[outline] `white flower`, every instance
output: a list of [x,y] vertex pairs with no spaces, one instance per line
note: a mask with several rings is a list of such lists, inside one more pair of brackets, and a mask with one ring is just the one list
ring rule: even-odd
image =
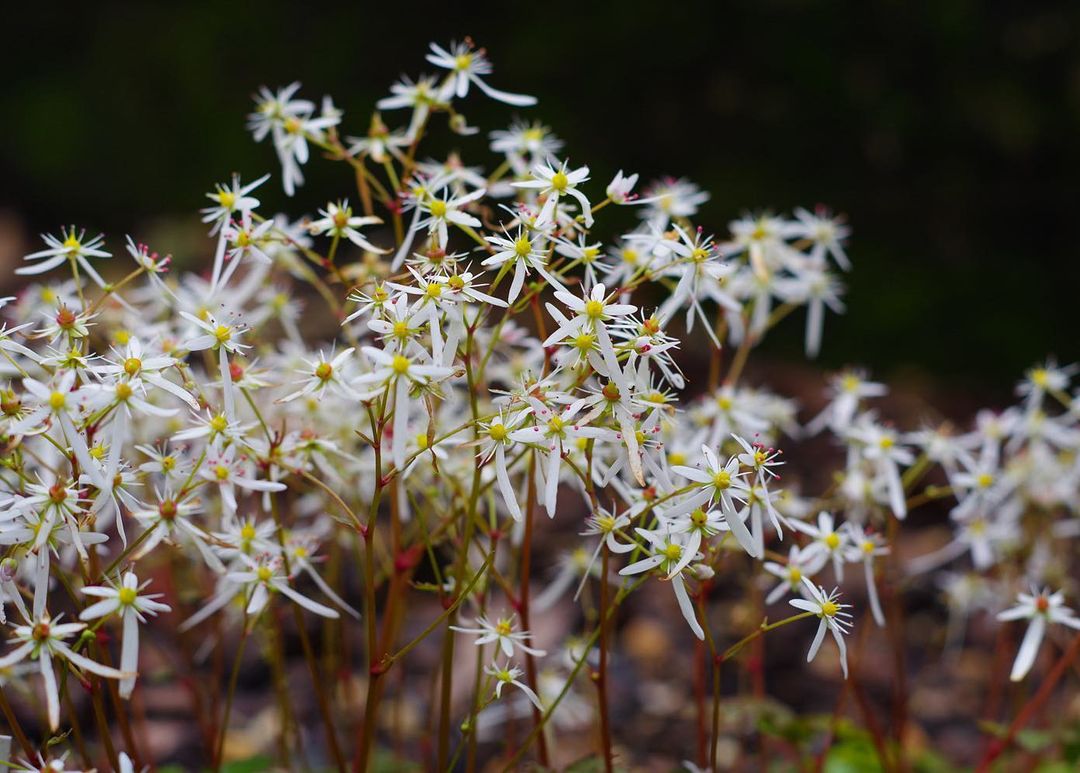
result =
[[432,105],[439,101],[435,88],[435,79],[430,76],[422,76],[415,83],[405,76],[390,87],[391,96],[379,100],[375,106],[380,110],[390,110],[410,107],[414,110],[409,126],[406,132],[406,136],[411,142],[417,138],[419,129],[427,120]]
[[804,521],[793,521],[795,528],[811,536],[814,541],[805,549],[809,552],[819,554],[823,559],[832,561],[834,571],[837,582],[843,582],[843,573],[844,562],[848,555],[849,541],[852,532],[841,528],[836,528],[834,519],[831,513],[823,511],[818,514],[817,525],[811,524]]
[[626,204],[631,203],[640,204],[645,202],[641,200],[637,200],[637,196],[631,192],[638,180],[638,174],[632,174],[624,177],[621,168],[606,188],[606,194],[611,201],[616,204]]
[[347,398],[358,398],[358,393],[351,388],[343,376],[343,369],[355,349],[350,346],[328,361],[320,351],[318,358],[304,360],[307,367],[296,371],[305,377],[299,382],[299,389],[281,398],[278,402],[288,402],[303,396],[312,395],[321,398],[328,389],[337,394]]
[[233,514],[237,511],[236,486],[250,491],[267,492],[279,492],[285,490],[286,486],[279,482],[255,479],[249,471],[250,467],[245,459],[236,457],[236,445],[230,445],[224,452],[208,454],[199,474],[203,479],[218,486],[227,513]]
[[826,210],[819,207],[812,213],[802,207],[794,209],[794,215],[802,229],[793,234],[812,241],[810,256],[815,263],[822,263],[826,254],[832,257],[840,268],[846,271],[850,270],[851,264],[844,250],[842,242],[852,233],[850,227],[843,225],[843,216],[833,216]]
[[793,545],[789,550],[788,560],[785,564],[769,561],[764,562],[763,567],[767,572],[778,578],[782,581],[770,591],[765,600],[766,604],[772,604],[788,593],[800,593],[805,595],[804,577],[813,575],[822,568],[824,561],[823,557],[809,550],[803,550]]
[[[546,270],[546,256],[542,249],[542,234],[531,235],[526,229],[519,227],[515,235],[505,232],[503,236],[489,235],[484,238],[495,247],[496,251],[480,264],[487,268],[496,266],[503,267],[512,266],[514,273],[507,299],[507,303],[512,303],[518,298],[526,277],[531,269],[537,271],[554,287],[561,288],[562,284]],[[502,267],[502,272],[510,269]]]
[[504,686],[509,684],[521,690],[539,711],[543,711],[544,707],[540,699],[530,687],[519,679],[523,673],[521,669],[512,666],[508,663],[502,666],[493,661],[492,665],[484,667],[484,672],[496,679],[495,692],[495,698],[501,698],[501,692]]
[[550,518],[555,515],[561,461],[563,453],[568,453],[577,441],[583,439],[613,439],[614,433],[609,429],[587,426],[587,420],[576,416],[572,408],[558,414],[533,398],[530,402],[537,423],[510,432],[509,440],[543,446],[547,454],[546,465],[540,470],[544,483],[544,504]]
[[508,658],[513,657],[515,648],[534,656],[542,656],[547,655],[545,651],[528,646],[525,642],[533,636],[527,631],[514,631],[514,616],[500,618],[493,622],[482,616],[478,616],[475,621],[476,627],[470,628],[459,626],[449,626],[452,630],[463,633],[477,635],[475,643],[478,647],[489,643],[496,642],[503,655]]
[[408,421],[411,401],[409,395],[412,383],[423,387],[432,379],[444,378],[452,373],[452,369],[433,365],[420,364],[404,354],[389,352],[383,349],[366,346],[362,350],[376,365],[375,369],[370,373],[360,377],[357,383],[374,383],[394,386],[394,405],[391,444],[394,464],[399,470],[404,466]]
[[863,563],[868,596],[874,621],[881,627],[885,627],[885,618],[881,608],[879,597],[874,576],[874,559],[879,556],[886,555],[891,551],[881,535],[849,522],[845,524],[850,536],[850,546],[847,550],[847,559],[854,563],[859,562]]
[[21,275],[34,275],[44,273],[68,261],[79,267],[89,275],[99,287],[104,288],[106,283],[89,262],[89,257],[107,258],[112,256],[100,248],[104,242],[104,238],[100,235],[87,240],[85,234],[85,229],[77,232],[75,226],[70,226],[68,230],[61,232],[62,239],[49,234],[41,234],[49,248],[24,256],[25,261],[40,261],[35,264],[18,268],[15,273]]
[[210,234],[215,236],[222,227],[228,223],[234,213],[247,213],[257,208],[260,204],[259,200],[249,194],[268,179],[271,175],[267,174],[246,185],[241,184],[239,176],[234,174],[229,185],[218,184],[214,192],[205,194],[215,205],[200,210],[203,216],[203,223],[213,223]]
[[80,612],[80,620],[86,621],[117,613],[121,618],[123,626],[120,669],[128,674],[119,682],[119,693],[122,698],[129,698],[134,687],[138,664],[139,631],[138,624],[147,622],[145,615],[155,616],[161,612],[167,612],[171,609],[168,605],[155,601],[163,594],[141,594],[142,589],[149,585],[149,580],[140,585],[134,572],[125,572],[119,587],[100,586],[89,586],[82,589],[83,594],[102,599]]
[[180,316],[195,325],[198,334],[183,343],[183,348],[192,352],[207,349],[215,350],[222,348],[232,353],[237,354],[248,347],[236,340],[238,336],[246,332],[246,328],[241,325],[227,325],[222,323],[212,314],[207,311],[205,320],[195,316],[185,311],[181,311]]
[[439,101],[448,101],[453,95],[461,99],[467,95],[470,84],[474,84],[489,97],[505,103],[517,106],[530,106],[536,104],[536,98],[525,95],[512,94],[495,89],[484,82],[480,76],[487,76],[493,71],[483,49],[475,49],[469,41],[460,43],[451,43],[450,52],[434,43],[430,43],[430,53],[425,56],[428,62],[451,71],[439,92]]
[[464,206],[483,197],[487,190],[482,188],[460,196],[449,196],[445,190],[441,197],[430,196],[419,203],[420,211],[427,215],[416,222],[412,229],[421,230],[426,228],[430,236],[434,236],[437,245],[441,250],[446,248],[448,237],[448,223],[463,228],[473,228],[483,226],[480,220],[462,210]]
[[1017,605],[999,613],[996,619],[1003,621],[1026,619],[1030,622],[1017,654],[1010,676],[1011,681],[1022,681],[1033,665],[1048,623],[1059,623],[1080,631],[1080,619],[1075,616],[1072,610],[1064,605],[1064,591],[1050,593],[1048,588],[1039,592],[1033,588],[1031,594],[1020,592],[1017,597]]
[[302,607],[319,616],[335,619],[339,617],[339,612],[310,599],[290,587],[288,577],[281,572],[283,562],[279,557],[263,556],[257,560],[245,555],[239,555],[240,560],[247,566],[243,570],[231,572],[226,576],[229,581],[248,587],[251,593],[246,609],[248,616],[257,616],[265,607],[272,593],[281,593]]
[[120,680],[132,675],[100,664],[78,653],[63,641],[86,628],[84,623],[58,624],[45,613],[26,624],[15,627],[12,642],[16,646],[0,659],[0,669],[6,669],[27,658],[37,660],[45,689],[48,719],[51,731],[57,730],[59,723],[59,693],[53,665],[53,658],[65,660],[75,667],[102,677]]
[[546,198],[536,222],[538,229],[556,222],[555,209],[561,196],[568,195],[576,199],[580,205],[585,226],[592,227],[593,219],[590,203],[583,193],[576,187],[589,179],[589,168],[585,166],[572,170],[568,169],[569,162],[565,161],[557,170],[548,163],[538,164],[530,171],[533,179],[511,183],[515,188],[534,189]]
[[808,653],[807,662],[812,661],[819,649],[827,630],[831,633],[839,648],[842,669],[846,680],[848,673],[846,647],[843,636],[849,633],[851,615],[843,610],[849,608],[850,605],[838,603],[840,592],[836,589],[827,594],[823,587],[816,585],[805,577],[803,581],[809,593],[809,599],[793,599],[788,602],[798,609],[814,613],[821,619],[815,636]]
[[322,217],[311,222],[308,226],[309,231],[315,235],[328,234],[337,238],[344,237],[360,248],[374,253],[383,254],[389,251],[378,248],[368,241],[357,229],[365,226],[379,224],[383,222],[380,218],[373,216],[354,216],[347,199],[336,203],[330,201],[324,209],[320,209],[319,213]]
[[695,636],[704,641],[704,632],[696,617],[695,611],[685,586],[683,578],[683,572],[691,562],[700,558],[699,554],[687,549],[687,535],[666,531],[658,532],[637,528],[636,533],[647,541],[650,556],[624,567],[618,574],[625,576],[650,571],[656,567],[666,574],[665,579],[671,582],[680,610]]
[[694,482],[698,491],[668,510],[665,515],[672,517],[693,511],[699,507],[719,502],[721,511],[730,530],[744,550],[753,557],[760,557],[756,543],[746,526],[738,515],[731,498],[733,493],[732,487],[741,476],[739,459],[734,456],[722,465],[712,450],[703,445],[701,449],[705,464],[705,470],[681,465],[672,465],[672,471]]

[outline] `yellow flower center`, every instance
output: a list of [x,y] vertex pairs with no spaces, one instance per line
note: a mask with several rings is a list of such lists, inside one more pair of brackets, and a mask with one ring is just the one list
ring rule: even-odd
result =
[[500,636],[508,636],[512,631],[512,627],[509,620],[504,619],[500,619],[495,626],[496,633]]
[[129,606],[133,604],[137,597],[137,592],[135,589],[128,587],[123,587],[119,590],[117,598],[122,605]]
[[266,566],[260,566],[256,572],[259,581],[265,583],[269,581],[273,575],[272,570]]
[[437,218],[441,218],[445,216],[447,212],[447,203],[437,198],[430,203],[429,208],[431,215]]
[[416,437],[416,441],[417,445],[420,450],[426,450],[429,446],[427,432],[423,433],[419,433]]
[[987,488],[992,484],[994,479],[992,475],[988,473],[983,473],[977,476],[977,485],[981,488]]
[[161,460],[161,466],[164,471],[170,471],[174,469],[176,465],[176,459],[172,456],[164,456]]
[[218,464],[214,469],[215,476],[219,481],[223,481],[228,479],[230,474],[230,470],[227,466]]
[[235,194],[230,191],[222,189],[218,190],[217,197],[220,205],[224,208],[231,211],[234,208],[236,200]]
[[553,434],[561,434],[566,423],[559,417],[555,415],[548,423],[549,431]]
[[496,423],[491,425],[488,431],[489,437],[494,441],[499,442],[505,439],[509,433],[507,429],[502,423]]
[[213,433],[219,433],[224,432],[227,428],[228,423],[224,414],[218,414],[211,419],[210,423],[210,427]]
[[691,513],[690,517],[691,521],[695,526],[700,527],[706,524],[707,520],[707,515],[702,508],[697,508]]
[[73,233],[65,239],[62,246],[70,253],[76,253],[82,246],[78,238]]
[[718,489],[726,489],[730,487],[731,483],[731,478],[730,473],[726,470],[718,470],[713,476],[713,486]]
[[892,448],[895,442],[893,438],[889,436],[883,436],[879,441],[879,445],[881,449],[886,450]]
[[121,382],[117,384],[115,392],[116,398],[120,401],[126,401],[133,395],[133,389],[127,382]]
[[331,364],[327,362],[320,362],[316,367],[313,374],[319,379],[324,382],[330,379],[333,372],[333,368]]
[[601,301],[595,300],[591,300],[586,302],[584,310],[587,317],[594,320],[602,317],[604,313],[604,303]]
[[789,581],[792,585],[796,585],[801,582],[803,576],[800,568],[792,566],[788,571],[788,577]]
[[256,534],[256,530],[253,524],[249,523],[245,523],[241,528],[240,533],[241,539],[245,542],[249,542],[255,538]]
[[453,291],[461,291],[465,286],[465,280],[460,276],[455,274],[449,277],[448,284]]
[[840,536],[834,532],[825,536],[824,541],[830,550],[835,550],[840,544]]
[[586,351],[592,349],[595,342],[595,335],[587,333],[581,333],[572,340],[575,347],[583,351]]
[[63,392],[55,391],[51,393],[48,401],[50,408],[57,411],[65,407],[66,401],[66,396]]
[[562,170],[556,172],[551,179],[551,186],[555,191],[562,192],[567,189],[569,182],[568,176]]
[[1034,384],[1039,387],[1046,387],[1048,383],[1049,374],[1047,370],[1042,368],[1032,370],[1031,379]]
[[517,256],[521,258],[527,257],[532,252],[532,243],[527,237],[521,236],[514,242],[514,250]]
[[464,53],[456,56],[454,60],[454,65],[455,69],[460,71],[467,70],[471,65],[473,57],[472,53]]
[[133,376],[140,372],[142,365],[141,359],[134,357],[126,359],[123,364],[124,372],[129,376]]
[[681,452],[673,452],[668,455],[669,464],[674,465],[683,465],[686,463],[687,459],[685,454]]
[[410,365],[410,361],[404,355],[395,355],[392,360],[391,367],[394,373],[398,375],[403,375],[408,372]]
[[682,556],[683,549],[680,545],[673,543],[669,543],[663,548],[662,552],[663,556],[668,560],[677,562]]
[[399,321],[393,324],[392,332],[395,337],[399,338],[403,338],[407,337],[409,330],[407,323]]
[[597,528],[604,533],[608,533],[614,530],[616,521],[614,517],[605,514],[597,516],[596,521]]
[[225,325],[218,325],[214,331],[214,335],[219,343],[225,343],[231,340],[232,334],[232,329]]
[[825,601],[821,607],[821,614],[826,617],[834,617],[839,611],[838,605],[831,601]]
[[442,287],[439,283],[431,283],[426,286],[425,291],[426,296],[433,299],[441,297]]

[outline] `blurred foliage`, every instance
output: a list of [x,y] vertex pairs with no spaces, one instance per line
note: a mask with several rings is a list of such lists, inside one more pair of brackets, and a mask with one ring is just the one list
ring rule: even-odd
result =
[[[5,55],[19,66],[0,87],[6,139],[0,151],[1,206],[16,210],[35,231],[74,221],[117,236],[160,214],[193,218],[204,191],[236,170],[251,178],[276,166],[270,148],[255,145],[242,127],[256,87],[302,80],[308,97],[330,93],[346,111],[346,132],[363,133],[373,104],[401,72],[421,73],[426,43],[470,34],[490,51],[495,67],[492,85],[538,95],[537,115],[557,130],[575,160],[593,166],[596,192],[616,169],[689,176],[714,193],[702,219],[720,231],[744,206],[782,210],[822,202],[848,214],[855,229],[848,317],[827,320],[823,365],[863,362],[885,377],[927,372],[955,383],[1010,385],[1023,367],[1051,352],[1068,361],[1079,356],[1072,307],[1080,275],[1072,237],[1080,146],[1075,140],[1080,113],[1080,5],[959,1],[828,4],[799,0],[747,0],[722,4],[625,2],[544,6],[534,17],[519,16],[511,4],[442,4],[438,12],[413,4],[345,4],[310,6],[267,0],[257,3],[145,3],[39,4],[11,29]],[[312,164],[309,184],[290,211],[308,211],[342,189],[338,167]],[[511,117],[508,108],[472,96],[464,106],[471,122],[495,129]],[[801,338],[791,327],[769,346],[784,355],[797,353]],[[467,157],[486,159],[484,141],[462,140]],[[284,205],[278,191],[262,196],[270,208]]]

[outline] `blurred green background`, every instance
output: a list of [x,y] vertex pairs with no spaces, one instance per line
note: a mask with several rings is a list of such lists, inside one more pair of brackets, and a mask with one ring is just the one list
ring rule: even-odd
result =
[[[491,53],[495,87],[537,95],[540,106],[520,113],[553,126],[574,161],[592,166],[597,192],[616,169],[689,176],[714,194],[700,220],[720,233],[744,208],[784,211],[821,202],[848,215],[854,231],[847,317],[827,319],[822,364],[864,363],[878,375],[928,377],[958,388],[977,385],[1004,393],[1027,365],[1051,352],[1068,361],[1079,356],[1074,318],[1080,270],[1075,248],[1080,116],[1080,6],[971,1],[834,3],[762,0],[723,4],[633,2],[535,6],[544,13],[518,16],[518,4],[445,3],[434,13],[421,3],[306,5],[269,0],[258,3],[98,3],[25,9],[9,21],[0,102],[4,138],[0,152],[0,211],[28,237],[71,221],[107,233],[116,251],[122,235],[160,218],[195,219],[205,191],[237,170],[247,179],[278,168],[270,147],[253,143],[243,126],[255,88],[301,80],[308,98],[330,93],[346,112],[345,133],[364,133],[373,104],[399,75],[432,70],[423,60],[426,44],[470,35]],[[307,187],[288,205],[276,182],[264,187],[263,204],[299,215],[349,191],[350,181],[338,165],[312,163]],[[472,95],[463,106],[471,121],[489,130],[506,124],[515,110]],[[768,345],[779,355],[798,352],[802,333],[790,327]],[[461,140],[466,159],[489,163],[484,140]],[[152,246],[189,258],[174,244]]]

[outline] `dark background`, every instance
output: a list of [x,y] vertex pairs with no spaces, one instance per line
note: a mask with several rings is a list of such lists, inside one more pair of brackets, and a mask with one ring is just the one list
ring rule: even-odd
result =
[[[494,60],[493,86],[539,96],[539,107],[519,112],[553,126],[574,161],[593,167],[595,194],[616,169],[689,176],[714,194],[700,221],[720,233],[743,209],[788,211],[822,202],[848,215],[854,230],[847,317],[827,319],[823,366],[860,362],[886,378],[910,377],[1005,398],[1022,369],[1051,352],[1068,362],[1079,356],[1074,322],[1079,273],[1076,249],[1080,106],[1080,6],[965,1],[834,3],[776,0],[703,5],[647,2],[543,4],[546,13],[528,18],[512,15],[517,4],[426,4],[308,5],[267,0],[253,5],[217,2],[50,5],[8,20],[0,101],[0,211],[28,249],[35,233],[72,222],[106,232],[116,252],[122,235],[164,221],[194,222],[205,191],[237,170],[247,179],[279,168],[268,145],[255,145],[243,126],[256,87],[300,80],[309,99],[329,92],[346,112],[344,133],[363,134],[373,105],[400,73],[432,71],[423,59],[427,43],[472,35]],[[310,183],[287,206],[276,180],[262,190],[263,205],[300,215],[349,190],[351,181],[339,166],[315,161],[305,169]],[[471,95],[462,107],[485,130],[504,127],[515,109]],[[766,345],[779,355],[798,352],[801,319]],[[183,260],[202,259],[209,245],[153,245]],[[461,140],[467,159],[491,165],[484,139]],[[402,111],[386,115],[392,125],[408,119]]]

